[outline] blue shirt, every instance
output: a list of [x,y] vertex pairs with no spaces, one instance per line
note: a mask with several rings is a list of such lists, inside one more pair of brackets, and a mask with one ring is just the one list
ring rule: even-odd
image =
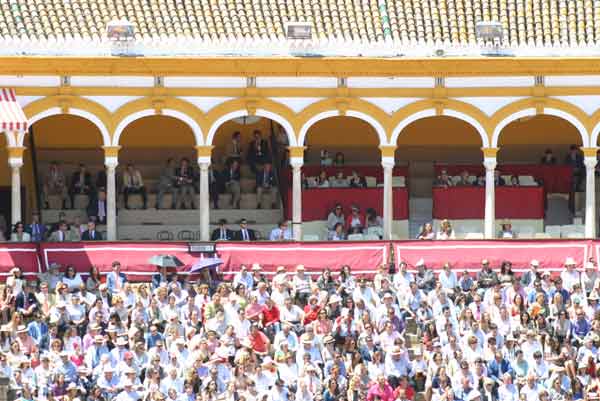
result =
[[282,240],[282,236],[284,240],[291,240],[293,239],[291,231],[288,229],[282,230],[281,228],[277,227],[272,230],[270,234],[269,239],[271,241],[275,241]]

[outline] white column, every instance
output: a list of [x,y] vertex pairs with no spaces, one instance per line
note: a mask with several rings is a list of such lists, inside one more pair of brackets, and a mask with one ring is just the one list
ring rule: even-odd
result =
[[209,231],[210,225],[210,205],[209,182],[209,175],[210,157],[200,157],[198,160],[200,171],[200,202],[199,206],[200,212],[200,239],[203,241],[209,241],[210,237]]
[[392,173],[393,175],[394,161],[394,157],[387,157],[383,156],[382,159],[384,188],[383,186],[383,240],[391,240],[392,236],[393,210]]
[[106,200],[107,217],[106,215],[107,240],[112,241],[117,241],[117,208],[116,173],[116,168],[118,165],[118,158],[113,156],[107,156],[105,159],[105,163],[107,179]]
[[484,227],[484,235],[486,239],[494,239],[495,217],[495,189],[494,174],[497,163],[496,157],[484,157],[484,164],[486,172],[485,183],[485,204]]
[[596,212],[595,189],[595,169],[597,162],[597,158],[594,156],[587,156],[584,158],[584,162],[586,169],[586,195],[585,218],[585,238],[595,238],[596,234],[596,223],[595,218]]
[[295,240],[300,241],[302,240],[302,184],[301,169],[303,165],[303,157],[293,157],[289,160],[292,167],[292,219],[293,235]]
[[12,172],[11,187],[12,188],[11,195],[11,214],[12,218],[11,221],[13,225],[17,222],[21,221],[21,184],[20,169],[23,165],[23,158],[9,158],[9,164],[11,168]]

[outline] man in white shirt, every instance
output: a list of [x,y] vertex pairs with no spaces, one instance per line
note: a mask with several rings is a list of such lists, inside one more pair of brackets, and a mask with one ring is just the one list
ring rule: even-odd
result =
[[537,383],[535,373],[530,373],[527,377],[527,381],[525,385],[520,390],[521,397],[524,397],[524,401],[539,401],[539,393],[541,386]]
[[572,293],[574,284],[580,283],[580,277],[579,273],[576,269],[576,261],[571,257],[567,257],[565,263],[565,270],[560,274],[563,284],[563,288]]
[[512,380],[512,376],[509,372],[505,372],[502,377],[502,383],[498,389],[498,401],[519,401],[519,394],[517,389]]
[[288,227],[288,221],[280,221],[277,227],[272,230],[269,237],[269,241],[281,241],[292,240],[293,236],[291,231]]
[[288,343],[288,348],[290,352],[296,352],[298,345],[298,337],[296,333],[292,331],[292,325],[288,322],[284,322],[282,325],[282,329],[275,335],[274,342],[274,346],[276,350],[280,349],[282,343]]

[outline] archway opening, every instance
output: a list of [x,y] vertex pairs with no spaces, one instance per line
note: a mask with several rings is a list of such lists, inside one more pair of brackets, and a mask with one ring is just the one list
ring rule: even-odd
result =
[[[568,166],[567,158],[574,146],[574,154],[581,154],[579,149],[583,143],[582,138],[577,128],[570,122],[557,116],[547,115],[538,115],[519,119],[508,124],[500,133],[498,140],[499,151],[498,156],[499,164],[498,168],[507,182],[509,175],[512,180],[521,184],[532,177],[538,185],[543,187],[547,196],[545,205],[546,209],[545,224],[550,226],[561,225],[569,225],[573,223],[573,217],[583,214],[585,199],[583,192],[585,183],[584,169],[576,170],[575,175],[572,168]],[[580,231],[584,231],[581,223]]]
[[[24,146],[28,148],[25,157],[24,167],[32,166],[35,159],[36,171],[29,174],[24,170],[24,177],[30,177],[32,190],[37,184],[37,195],[30,198],[40,202],[42,220],[46,223],[55,223],[65,218],[74,227],[84,226],[88,216],[88,208],[90,201],[105,184],[105,172],[102,134],[95,124],[83,117],[66,114],[61,114],[43,118],[32,125],[30,131],[33,135],[25,135]],[[80,233],[77,228],[73,228],[74,238],[78,240]]]
[[570,145],[582,146],[582,139],[576,127],[562,118],[550,115],[537,115],[521,118],[512,122],[502,129],[498,141],[499,152],[498,157],[499,163],[530,163],[539,164],[547,149],[551,150],[558,163],[563,164],[569,151]]
[[[471,194],[459,194],[458,191],[468,191],[468,189],[446,189],[440,182],[440,177],[455,182],[462,171],[467,170],[470,181],[476,181],[481,174],[483,156],[481,151],[482,139],[476,128],[461,119],[447,116],[435,116],[417,120],[405,127],[399,135],[397,142],[396,161],[409,164],[409,182],[411,198],[410,215],[411,224],[409,234],[411,238],[417,237],[425,223],[433,221],[435,231],[437,231],[441,220],[448,218],[452,219],[454,225],[453,236],[460,232],[473,231],[483,232],[482,216],[463,216],[460,210],[454,211],[453,208],[458,208],[458,202],[452,199],[456,195],[469,197]],[[483,194],[477,194],[481,199],[477,206],[483,210]]]
[[[318,121],[308,129],[305,141],[305,162],[302,172],[303,176],[302,207],[303,235],[321,239],[343,238],[356,239],[368,238],[373,239],[381,238],[383,233],[383,169],[381,165],[380,138],[373,126],[360,118],[347,116],[335,116]],[[401,213],[394,213],[394,218],[405,220]],[[400,205],[405,205],[400,198],[396,197],[395,202]],[[351,224],[346,221],[352,215]],[[367,223],[367,214],[371,217]]]

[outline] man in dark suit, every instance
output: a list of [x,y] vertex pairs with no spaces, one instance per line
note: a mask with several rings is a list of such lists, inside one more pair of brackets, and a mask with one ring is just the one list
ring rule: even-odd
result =
[[107,214],[107,209],[106,192],[102,189],[98,191],[97,197],[91,199],[87,209],[87,213],[89,218],[95,218],[95,221],[99,224],[106,224]]
[[271,163],[268,162],[263,165],[263,170],[256,173],[257,197],[259,202],[261,202],[263,194],[271,194],[271,200],[273,200],[273,191],[276,186],[276,181],[273,172]]
[[226,193],[230,193],[232,196],[232,204],[233,208],[238,208],[240,207],[239,203],[241,195],[240,178],[241,178],[239,164],[238,160],[232,160],[229,166],[224,169],[221,175],[222,180],[224,184]]
[[38,211],[34,211],[32,215],[32,222],[26,227],[26,231],[30,234],[32,242],[40,242],[44,240],[46,235],[47,228],[44,224],[40,223],[40,215]]
[[257,173],[256,165],[265,163],[270,162],[271,159],[269,147],[267,141],[263,139],[260,131],[256,129],[253,133],[253,139],[249,147],[248,151],[247,160],[250,166],[251,170],[255,173]]
[[240,222],[240,230],[236,232],[235,239],[235,240],[240,241],[254,241],[257,239],[255,231],[247,227],[247,220],[243,218]]
[[211,237],[211,241],[224,240],[233,240],[235,235],[234,236],[234,232],[226,227],[227,223],[228,222],[224,219],[220,219],[219,222],[219,228],[213,230]]
[[33,316],[38,307],[37,300],[34,293],[35,290],[33,282],[26,282],[25,290],[16,295],[15,304],[16,311],[20,312],[25,317]]
[[192,199],[195,193],[195,189],[194,185],[195,179],[195,174],[187,158],[183,158],[180,163],[180,166],[175,169],[175,180],[174,185],[177,191],[176,202],[175,208],[179,209],[183,205],[184,208],[192,208],[193,203]]
[[87,230],[83,232],[81,237],[82,241],[93,241],[102,240],[102,234],[96,230],[96,225],[95,221],[91,220],[90,220],[87,225],[88,229]]
[[92,188],[92,180],[91,175],[86,169],[86,167],[83,163],[79,165],[79,169],[72,175],[70,190],[71,204],[73,208],[74,203],[75,195],[80,194],[90,195]]

